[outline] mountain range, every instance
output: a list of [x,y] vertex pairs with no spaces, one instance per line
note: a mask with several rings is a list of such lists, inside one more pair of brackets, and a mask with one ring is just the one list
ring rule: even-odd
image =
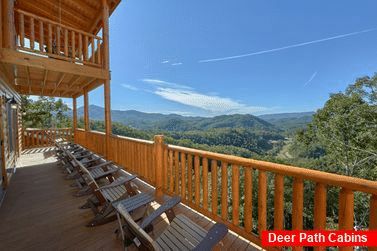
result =
[[[171,131],[179,131],[206,130],[212,128],[240,128],[255,129],[265,131],[272,131],[276,132],[284,130],[291,127],[300,127],[311,121],[314,112],[294,113],[288,113],[272,114],[256,116],[248,114],[244,114],[224,115],[212,117],[193,117],[183,116],[176,114],[171,114],[167,115],[158,113],[146,113],[133,110],[111,110],[112,121],[120,122],[131,127],[144,130],[157,129]],[[89,116],[91,120],[104,120],[104,108],[94,105],[89,105]],[[81,106],[78,110],[78,116],[79,118],[84,116],[84,108]]]

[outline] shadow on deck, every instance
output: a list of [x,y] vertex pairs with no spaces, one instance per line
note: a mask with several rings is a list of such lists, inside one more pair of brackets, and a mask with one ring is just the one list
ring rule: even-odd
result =
[[[91,210],[83,210],[78,208],[86,201],[87,197],[76,197],[77,188],[71,186],[72,180],[66,180],[56,164],[56,159],[51,155],[52,148],[25,150],[20,159],[15,177],[11,183],[0,211],[0,245],[2,250],[123,250],[121,240],[116,238],[114,231],[117,227],[117,221],[93,228],[88,228],[84,225],[91,220],[94,216]],[[224,238],[222,242],[216,246],[216,250],[256,250],[260,248],[230,231]],[[214,224],[211,220],[181,204],[175,208],[176,215],[182,213],[206,229]],[[153,238],[157,237],[166,225],[166,218],[162,218],[154,222]],[[136,180],[136,185],[143,191],[151,191],[155,188],[149,186],[140,180]],[[156,202],[153,206],[157,206]]]

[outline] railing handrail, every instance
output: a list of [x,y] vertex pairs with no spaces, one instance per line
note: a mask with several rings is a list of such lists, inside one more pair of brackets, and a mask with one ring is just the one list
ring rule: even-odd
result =
[[111,135],[111,137],[121,139],[123,139],[135,142],[146,144],[152,145],[155,143],[152,141],[141,139],[134,138],[118,135]]
[[40,131],[47,130],[72,130],[72,128],[26,128],[23,130],[28,131],[33,131],[42,130]]
[[15,11],[19,13],[21,13],[27,16],[29,16],[42,21],[53,24],[66,29],[69,30],[77,32],[95,39],[102,40],[102,37],[100,37],[90,33],[70,27],[66,25],[62,24],[59,23],[46,18],[38,16],[34,14],[18,9],[15,8]]
[[101,135],[105,135],[105,133],[103,132],[98,131],[94,130],[89,130],[91,131],[87,131],[87,133],[91,133]]
[[335,186],[343,187],[348,189],[377,195],[377,182],[343,175],[336,174],[305,168],[281,164],[258,160],[244,158],[232,155],[223,154],[200,150],[184,147],[172,145],[168,145],[168,149],[176,150],[190,154],[196,154],[202,157],[212,158],[218,160],[225,161],[225,162],[253,168],[280,174],[313,181]]

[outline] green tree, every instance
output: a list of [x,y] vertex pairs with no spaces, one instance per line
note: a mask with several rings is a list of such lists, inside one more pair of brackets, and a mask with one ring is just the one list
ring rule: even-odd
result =
[[25,128],[49,128],[54,127],[59,128],[72,127],[72,119],[65,113],[71,109],[60,99],[56,100],[52,97],[40,97],[35,101],[29,98],[29,96],[21,96],[22,101],[21,108],[23,124]]
[[349,85],[346,90],[346,95],[358,94],[363,100],[370,104],[376,104],[377,102],[377,73],[375,73],[375,75],[371,78],[367,76],[363,77],[357,79],[354,84]]

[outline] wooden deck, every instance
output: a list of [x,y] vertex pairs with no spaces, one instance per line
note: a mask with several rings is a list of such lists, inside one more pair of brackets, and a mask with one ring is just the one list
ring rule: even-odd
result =
[[[76,197],[77,188],[71,186],[72,180],[66,180],[56,164],[56,160],[49,152],[49,148],[26,150],[21,157],[15,176],[12,180],[0,211],[0,246],[2,250],[122,250],[121,240],[116,238],[114,231],[117,227],[117,221],[89,229],[85,225],[93,216],[92,211],[79,209],[88,197]],[[260,248],[235,234],[229,232],[222,242],[216,246],[216,250],[256,250]],[[182,213],[206,229],[213,225],[212,221],[181,204],[175,208],[176,215]],[[166,225],[166,217],[155,221],[152,237],[156,238]],[[143,191],[151,191],[155,189],[137,179],[136,184]],[[155,202],[152,207],[159,206]]]

